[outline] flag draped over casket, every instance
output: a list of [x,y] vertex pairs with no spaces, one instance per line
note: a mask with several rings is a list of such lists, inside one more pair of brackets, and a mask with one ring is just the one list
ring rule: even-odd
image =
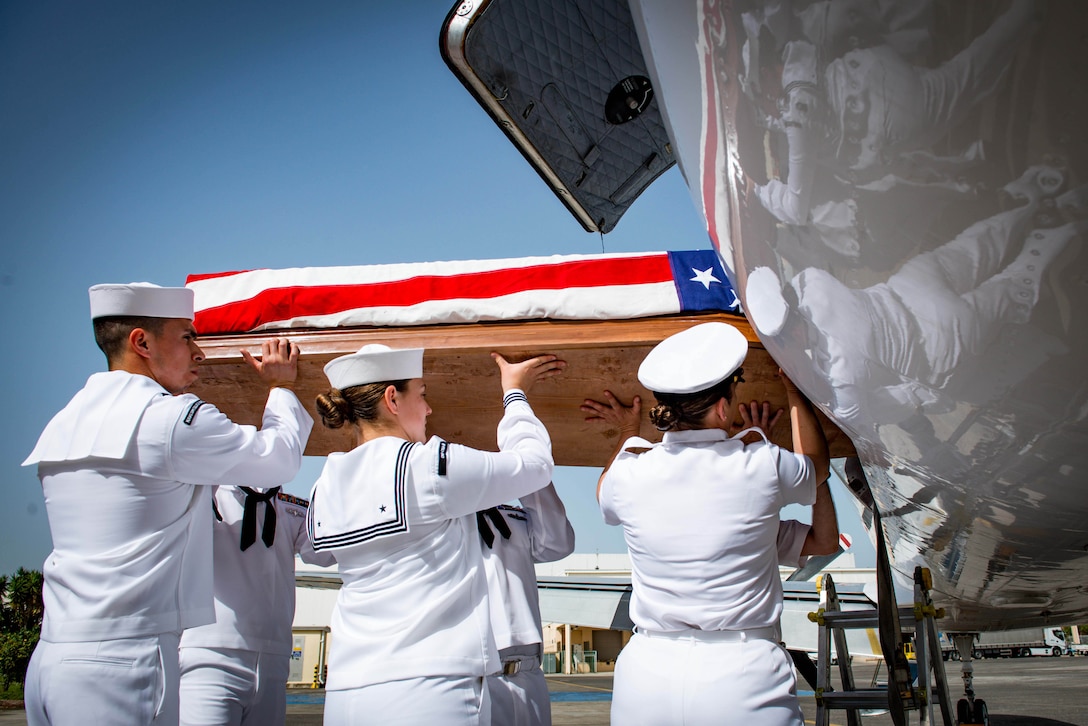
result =
[[255,270],[189,276],[186,285],[195,291],[195,326],[202,336],[297,328],[323,328],[373,326],[403,326],[527,319],[588,320],[625,319],[711,310],[740,312],[740,305],[713,249],[692,251],[534,257],[488,260]]
[[[653,394],[639,384],[635,372],[649,350],[667,336],[702,322],[729,322],[743,332],[751,344],[745,363],[745,395],[778,407],[787,403],[775,363],[751,330],[714,250],[694,251],[550,256],[487,260],[257,270],[191,275],[186,284],[195,291],[195,321],[206,358],[193,392],[212,401],[233,420],[259,426],[268,392],[239,353],[262,339],[288,332],[306,353],[294,388],[301,401],[310,402],[329,388],[321,369],[328,361],[371,343],[425,349],[423,374],[437,384],[428,388],[428,433],[481,449],[496,450],[495,422],[502,414],[493,351],[519,359],[542,353],[558,354],[578,375],[556,376],[532,405],[549,432],[557,465],[602,466],[609,458],[619,432],[586,424],[578,406],[607,389],[626,402],[638,394],[648,401]],[[306,448],[308,456],[347,450],[355,444],[350,430],[315,427]],[[847,438],[825,422],[835,456],[857,455]],[[779,423],[769,435],[780,445],[790,445],[789,423]]]

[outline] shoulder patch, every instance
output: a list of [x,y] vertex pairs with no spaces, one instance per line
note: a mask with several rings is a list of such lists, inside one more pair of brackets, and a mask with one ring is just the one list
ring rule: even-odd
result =
[[448,452],[449,444],[445,441],[441,441],[438,446],[437,459],[437,474],[444,477],[447,473],[448,461]]
[[509,518],[517,520],[527,521],[527,516],[524,509],[520,507],[507,504],[500,504],[495,508]]
[[183,423],[186,425],[192,425],[194,419],[199,409],[206,403],[204,400],[198,399],[190,405],[183,419]]
[[291,495],[281,491],[277,494],[277,498],[282,501],[305,508],[309,508],[309,501],[305,499]]

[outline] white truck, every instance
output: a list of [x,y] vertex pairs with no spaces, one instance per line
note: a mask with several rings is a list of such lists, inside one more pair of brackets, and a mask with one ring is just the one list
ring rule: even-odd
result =
[[[1063,629],[1058,627],[1038,627],[978,633],[973,645],[972,659],[1004,657],[1047,656],[1062,656],[1068,649]],[[942,652],[945,658],[960,659],[952,638],[942,634]]]

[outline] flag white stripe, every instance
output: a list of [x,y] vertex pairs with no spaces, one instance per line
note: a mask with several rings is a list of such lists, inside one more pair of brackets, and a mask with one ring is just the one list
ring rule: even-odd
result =
[[316,287],[346,285],[360,285],[393,282],[424,276],[452,277],[457,275],[506,270],[514,274],[521,268],[542,265],[562,265],[584,260],[619,259],[666,255],[665,251],[637,253],[615,254],[559,255],[503,259],[324,267],[315,267],[255,270],[190,282],[186,286],[194,290],[196,311],[198,311],[247,300],[266,290],[289,287]]
[[493,298],[429,301],[410,306],[381,306],[353,309],[326,315],[302,316],[264,324],[256,330],[271,330],[293,328],[326,328],[354,326],[390,326],[478,322],[482,321],[544,318],[596,320],[655,316],[681,312],[674,282],[660,283],[561,290],[533,290]]

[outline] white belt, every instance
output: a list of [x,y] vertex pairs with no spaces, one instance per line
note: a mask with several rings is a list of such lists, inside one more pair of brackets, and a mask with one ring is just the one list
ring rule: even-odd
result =
[[690,640],[702,642],[744,642],[752,640],[767,640],[778,643],[781,639],[777,627],[771,626],[741,630],[709,630],[689,629],[674,631],[668,631],[648,630],[640,628],[636,629],[637,634],[652,638],[658,638],[676,640]]

